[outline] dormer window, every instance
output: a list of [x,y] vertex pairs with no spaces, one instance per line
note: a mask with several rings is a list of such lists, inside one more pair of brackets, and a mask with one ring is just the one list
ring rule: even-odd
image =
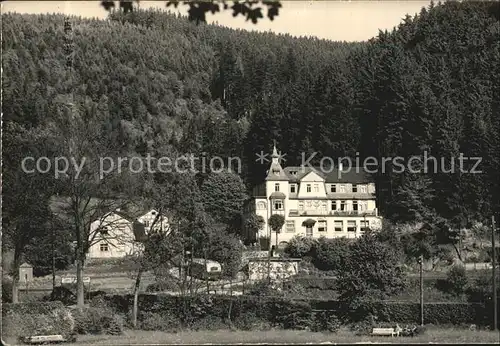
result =
[[154,211],[150,213],[153,215],[155,215],[158,214]]
[[108,235],[109,231],[108,233],[108,229],[104,228],[100,228],[99,231],[100,234],[103,235]]
[[278,176],[279,176],[280,172],[280,170],[273,170],[273,173]]
[[297,175],[297,171],[291,171],[291,173],[290,171],[291,175],[296,176]]

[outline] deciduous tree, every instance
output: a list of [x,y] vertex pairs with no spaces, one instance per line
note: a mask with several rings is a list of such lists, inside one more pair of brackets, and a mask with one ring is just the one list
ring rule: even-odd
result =
[[[245,16],[247,20],[251,20],[254,24],[258,22],[259,19],[263,18],[262,10],[261,6],[253,6],[262,3],[262,5],[268,8],[267,12],[267,16],[270,20],[274,20],[274,17],[278,16],[281,5],[279,1],[234,1],[233,5],[229,6],[228,1],[182,1],[183,4],[189,6],[188,15],[189,20],[192,20],[198,22],[206,22],[206,14],[210,12],[213,14],[221,11],[232,10],[234,18],[239,15]],[[139,1],[122,0],[118,1],[101,1],[101,5],[107,10],[115,8],[117,2],[119,8],[126,13],[134,11],[134,3],[139,5]],[[166,7],[173,6],[177,8],[181,1],[166,1]]]
[[402,269],[398,256],[390,245],[380,242],[372,232],[367,232],[355,241],[350,244],[348,256],[344,260],[344,265],[337,273],[337,285],[340,299],[349,303],[353,308],[357,308],[362,300],[383,300],[388,298],[401,291],[405,286],[405,275]]
[[[4,155],[2,165],[2,195],[3,199],[2,210],[3,249],[7,249],[13,252],[13,262],[11,274],[13,278],[12,285],[12,303],[18,303],[19,273],[19,268],[23,261],[28,259],[27,253],[29,246],[34,244],[37,238],[47,236],[50,232],[50,216],[49,203],[50,195],[54,188],[53,181],[50,176],[43,175],[34,168],[33,160],[23,160],[30,157],[38,158],[43,152],[40,148],[42,142],[41,137],[36,131],[22,127],[15,123],[7,122],[4,127],[3,142],[3,151],[10,155]],[[29,169],[31,173],[23,169]]]
[[276,233],[276,248],[278,245],[278,234],[280,233],[283,226],[285,222],[285,219],[283,215],[277,214],[272,214],[268,221],[268,224],[272,231]]
[[247,196],[245,187],[241,179],[237,174],[229,172],[221,172],[219,173],[213,173],[209,174],[200,187],[201,197],[203,202],[204,210],[212,216],[215,221],[228,225],[234,220],[237,215],[241,214],[243,204]]

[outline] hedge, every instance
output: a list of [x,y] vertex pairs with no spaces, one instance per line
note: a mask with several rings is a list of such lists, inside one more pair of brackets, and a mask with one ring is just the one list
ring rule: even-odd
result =
[[[424,322],[427,324],[451,324],[458,325],[473,324],[485,326],[491,323],[492,317],[492,309],[480,303],[424,303]],[[394,302],[379,302],[363,306],[357,311],[350,314],[350,319],[357,321],[361,320],[366,316],[367,312],[376,316],[378,321],[383,322],[416,323],[420,323],[420,304],[416,303]]]
[[299,284],[305,288],[308,289],[313,288],[323,290],[335,290],[336,286],[336,279],[334,278],[326,277],[328,278],[314,277],[299,277],[292,281],[298,284]]
[[48,302],[42,303],[39,302],[35,303],[2,304],[2,316],[3,320],[2,331],[5,336],[12,337],[20,337],[34,335],[41,335],[60,334],[65,337],[70,338],[74,334],[75,322],[71,312],[60,302]]
[[[176,319],[185,327],[189,327],[201,319],[214,318],[231,324],[249,315],[278,327],[289,329],[301,329],[310,328],[314,325],[329,325],[329,321],[318,321],[318,319],[339,319],[345,323],[358,322],[367,318],[368,314],[373,314],[379,322],[420,323],[420,307],[419,303],[385,302],[367,303],[356,311],[350,311],[344,303],[338,301],[312,300],[291,300],[277,297],[240,296],[236,297],[209,295],[186,297],[163,295],[139,295],[139,305],[140,311],[156,314],[169,316]],[[452,324],[456,325],[473,324],[481,326],[488,325],[492,319],[492,311],[491,304],[473,303],[425,303],[424,308],[424,317],[425,323],[434,324]],[[129,314],[132,306],[132,296],[113,295],[105,297],[110,307],[120,314]]]

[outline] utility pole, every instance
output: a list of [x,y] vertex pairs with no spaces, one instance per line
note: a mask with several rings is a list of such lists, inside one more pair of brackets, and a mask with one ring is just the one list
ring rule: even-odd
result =
[[54,225],[52,225],[52,245],[51,243],[52,251],[52,281],[53,291],[54,291],[56,284],[55,265],[55,236]]
[[[184,248],[182,252],[182,256],[181,263],[179,265],[179,280],[182,280],[182,267],[184,266],[185,256],[185,250]],[[177,234],[180,234],[180,220],[178,220],[178,225]]]
[[498,300],[497,293],[496,262],[496,251],[495,244],[496,232],[495,219],[492,215],[492,263],[493,295],[493,330],[498,330]]
[[276,230],[276,234],[275,245],[275,250],[279,249],[278,248],[278,238],[279,230]]
[[420,314],[420,318],[421,326],[425,325],[424,324],[424,296],[423,277],[423,255],[420,255],[420,257],[418,261],[420,268]]

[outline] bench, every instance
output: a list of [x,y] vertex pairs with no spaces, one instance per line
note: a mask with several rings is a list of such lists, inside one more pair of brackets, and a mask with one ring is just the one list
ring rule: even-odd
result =
[[69,342],[74,341],[75,338],[71,338],[67,339],[65,338],[61,335],[39,335],[35,336],[29,336],[21,338],[23,342],[31,344],[39,344],[52,343]]
[[373,328],[372,335],[377,336],[396,336],[400,334],[393,328]]

